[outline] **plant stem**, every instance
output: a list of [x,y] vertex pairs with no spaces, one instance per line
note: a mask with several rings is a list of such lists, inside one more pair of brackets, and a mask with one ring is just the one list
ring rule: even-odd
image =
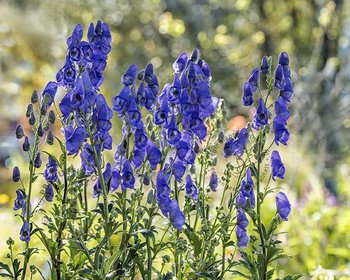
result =
[[261,242],[262,250],[262,252],[264,256],[263,279],[267,280],[267,275],[266,254],[266,246],[265,239],[262,227],[261,218],[261,205],[262,201],[260,199],[260,177],[261,157],[261,152],[263,148],[261,145],[262,137],[263,137],[262,132],[260,129],[259,131],[258,153],[257,172],[257,212],[258,226],[258,230]]

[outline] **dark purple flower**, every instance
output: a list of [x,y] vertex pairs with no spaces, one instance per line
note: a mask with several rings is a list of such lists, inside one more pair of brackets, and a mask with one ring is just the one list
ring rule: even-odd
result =
[[249,240],[249,238],[245,229],[241,229],[240,227],[236,226],[235,230],[237,239],[237,243],[238,247],[247,247]]
[[23,126],[19,124],[19,125],[16,126],[15,134],[17,139],[21,139],[24,135],[24,131]]
[[174,80],[173,83],[168,92],[168,99],[170,102],[174,102],[175,104],[179,103],[179,101],[181,90],[181,85],[179,77],[175,72],[174,76]]
[[261,64],[260,69],[263,74],[267,74],[269,71],[270,66],[269,66],[268,62],[268,58],[267,56],[263,56],[262,61],[261,59]]
[[285,78],[285,85],[284,89],[280,91],[280,95],[283,99],[284,101],[288,103],[290,102],[294,92],[293,88],[292,81],[290,78]]
[[132,162],[136,168],[140,168],[144,161],[146,153],[146,149],[145,148],[141,148],[141,149],[136,148],[135,150],[134,148],[134,153],[133,157]]
[[243,209],[242,208],[238,208],[237,211],[237,218],[236,216],[237,221],[237,225],[240,229],[245,230],[247,227],[249,223],[249,222]]
[[20,240],[25,242],[29,242],[30,238],[30,230],[28,222],[25,220],[20,230]]
[[224,146],[224,155],[225,157],[229,157],[233,155],[238,156],[242,156],[244,153],[245,148],[247,144],[249,136],[248,131],[246,128],[244,128],[239,131],[238,131],[237,135],[235,139],[231,138],[232,137],[228,138]]
[[14,205],[13,210],[17,210],[23,208],[25,205],[25,196],[23,191],[19,189],[17,190],[16,191],[16,199],[14,201]]
[[112,128],[112,124],[110,120],[112,119],[113,115],[113,111],[109,108],[103,95],[99,94],[97,97],[96,102],[97,123],[97,130],[104,132],[108,131]]
[[160,150],[158,148],[153,142],[149,140],[146,148],[147,152],[147,158],[152,168],[154,169],[158,163],[159,164],[161,162],[162,154]]
[[142,106],[145,106],[146,102],[146,98],[145,83],[143,82],[141,82],[137,91],[136,98],[137,103]]
[[285,52],[281,52],[278,58],[278,63],[282,65],[282,66],[286,66],[284,65],[288,66],[289,64],[289,57],[287,53]]
[[244,85],[243,89],[243,93],[242,102],[244,106],[250,106],[252,105],[254,101],[253,96],[253,92],[250,84],[248,83],[250,82],[245,82]]
[[44,196],[45,198],[48,202],[52,202],[54,197],[54,193],[53,188],[51,184],[50,184],[46,186]]
[[127,108],[128,119],[130,123],[133,127],[137,127],[137,124],[140,122],[141,118],[141,113],[138,107],[137,106],[136,101],[134,97],[131,97],[130,100],[128,110]]
[[187,164],[193,164],[195,160],[196,156],[196,155],[191,146],[192,137],[187,133],[182,133],[182,136],[180,141],[176,143],[175,147],[176,147],[177,154],[180,160]]
[[156,125],[160,125],[163,124],[168,125],[168,122],[170,111],[168,104],[167,96],[165,94],[161,99],[159,108],[157,109],[154,115],[154,122]]
[[275,109],[275,113],[280,116],[280,118],[286,121],[288,120],[290,116],[290,112],[289,111],[286,103],[282,97],[281,96],[277,98],[274,105]]
[[283,221],[287,221],[288,216],[291,210],[291,205],[287,197],[283,192],[279,192],[276,197],[276,205],[277,211],[279,215]]
[[56,83],[52,81],[50,81],[46,86],[42,94],[42,97],[44,97],[47,93],[49,97],[50,95],[50,99],[48,103],[46,104],[47,108],[52,104],[55,98],[56,93],[58,88]]
[[209,84],[206,82],[202,81],[198,83],[196,83],[195,87],[192,88],[192,90],[191,94],[195,96],[196,101],[202,109],[206,110],[208,107],[212,102],[212,98],[210,92]]
[[169,205],[169,217],[170,221],[174,227],[180,231],[182,231],[183,228],[182,228],[185,223],[185,219],[184,215],[180,209],[179,206],[178,202],[175,200],[171,200],[171,201]]
[[13,170],[12,178],[13,182],[17,182],[20,181],[21,177],[20,175],[20,171],[18,167],[19,166],[15,166]]
[[254,121],[252,127],[257,130],[260,128],[258,127],[264,127],[268,122],[268,111],[266,107],[262,98],[260,96],[256,113],[254,117]]
[[154,74],[153,71],[153,63],[152,65],[151,63],[147,65],[145,69],[144,76],[144,81],[148,84],[152,84],[152,79]]
[[204,123],[204,121],[200,118],[197,110],[194,110],[190,117],[187,119],[184,118],[182,123],[185,124],[185,120],[189,120],[188,125],[184,125],[185,127],[187,126],[200,140],[204,140],[207,134],[207,128]]
[[274,82],[274,86],[279,90],[283,90],[286,84],[284,76],[283,67],[281,64],[279,64],[276,69],[275,72]]
[[214,172],[216,171],[212,172],[210,177],[209,186],[211,190],[211,191],[216,192],[218,184],[218,178],[216,172]]
[[81,126],[80,126],[75,129],[71,125],[64,128],[64,134],[66,141],[66,147],[68,151],[68,155],[76,154],[78,153],[81,146],[85,140],[86,136],[85,128]]
[[185,190],[186,190],[186,194],[190,196],[193,200],[197,200],[198,198],[198,190],[195,184],[194,184],[190,175],[187,175],[186,179]]
[[245,197],[250,197],[254,195],[254,184],[253,180],[251,176],[251,169],[249,168],[248,167],[245,178],[242,181],[241,185],[241,189],[240,190]]
[[284,120],[278,115],[274,117],[273,123],[273,127],[275,135],[275,141],[276,145],[280,145],[278,144],[281,143],[284,145],[287,145],[290,135],[288,130],[286,127],[287,124],[285,120]]
[[[147,86],[145,88],[145,96],[146,98],[145,107],[149,112],[153,113],[156,101],[156,96],[154,92],[151,87]],[[155,75],[154,76],[155,78]]]
[[260,73],[258,68],[256,66],[252,71],[250,76],[248,80],[249,83],[253,92],[255,92],[257,90],[260,79]]
[[57,174],[57,168],[58,166],[55,160],[50,156],[48,158],[48,163],[46,164],[46,168],[44,172],[44,176],[47,181],[49,182],[56,181],[58,177]]
[[67,40],[67,45],[70,46],[74,46],[78,45],[81,40],[82,40],[83,34],[83,28],[81,24],[77,24],[73,30],[71,35]]
[[271,155],[271,159],[270,163],[272,171],[272,178],[275,182],[276,181],[276,177],[283,179],[284,178],[285,170],[284,164],[282,162],[279,154],[277,150],[273,151]]
[[29,151],[30,147],[29,139],[28,136],[25,136],[23,146],[22,145],[23,151]]

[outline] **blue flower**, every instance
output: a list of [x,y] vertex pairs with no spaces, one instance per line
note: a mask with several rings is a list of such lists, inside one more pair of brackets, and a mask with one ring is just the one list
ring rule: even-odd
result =
[[288,66],[289,64],[289,57],[287,53],[285,52],[281,52],[278,58],[278,63],[282,65],[283,66]]
[[245,178],[242,181],[240,190],[245,197],[250,197],[254,195],[254,184],[251,175],[251,169],[249,168],[248,167]]
[[237,226],[243,230],[245,230],[247,227],[249,223],[249,222],[243,209],[242,208],[238,208],[237,211],[237,218],[236,216],[237,222]]
[[185,190],[186,190],[186,194],[190,196],[193,200],[197,200],[198,198],[198,190],[195,184],[194,184],[190,175],[187,175],[186,179]]
[[188,59],[188,54],[184,52],[182,53],[181,53],[174,63],[173,66],[174,71],[177,73],[179,73],[183,71],[187,65]]
[[191,145],[192,138],[191,137],[188,133],[182,133],[182,136],[179,142],[177,142],[175,146],[176,148],[177,154],[180,160],[187,164],[193,164],[195,160],[196,156],[195,153],[192,148]]
[[140,121],[138,126],[135,132],[135,137],[134,141],[135,145],[138,149],[142,149],[146,147],[148,142],[148,138],[144,130],[144,126],[142,122],[143,121]]
[[15,166],[13,170],[13,173],[12,178],[13,182],[17,182],[20,181],[21,178],[20,171],[18,167],[19,166]]
[[25,205],[25,196],[23,191],[19,189],[17,190],[16,191],[16,199],[14,201],[14,205],[13,210],[17,210],[23,208]]
[[25,220],[20,230],[20,240],[25,242],[29,242],[30,240],[30,230],[28,222]]
[[175,178],[177,182],[181,182],[182,178],[186,171],[186,167],[181,160],[177,160],[173,163],[172,167],[172,171]]
[[110,184],[110,192],[114,192],[121,184],[122,180],[122,178],[119,170],[113,170],[112,173]]
[[152,84],[153,74],[154,76],[153,69],[153,63],[152,65],[151,63],[147,65],[144,72],[144,81],[148,84]]
[[262,98],[260,96],[256,113],[254,117],[254,121],[252,127],[257,130],[260,128],[258,127],[264,127],[268,122],[268,111],[266,107]]
[[283,192],[279,192],[276,197],[276,205],[277,211],[279,215],[283,221],[287,221],[288,216],[291,210],[291,205],[287,197]]
[[134,97],[131,97],[130,99],[129,106],[127,110],[128,115],[128,119],[133,128],[138,126],[136,125],[140,122],[141,118],[141,113],[138,107],[137,106],[136,101]]
[[255,92],[257,90],[260,79],[260,73],[258,68],[256,66],[252,71],[250,76],[248,80],[249,83],[253,92]]
[[44,171],[44,175],[45,179],[49,182],[56,181],[58,177],[57,174],[57,168],[58,166],[55,160],[50,156],[48,158],[48,163],[46,164],[46,168]]
[[146,148],[147,152],[147,158],[152,168],[155,169],[156,166],[161,162],[162,154],[160,150],[158,148],[153,142],[149,140]]
[[45,198],[48,202],[52,202],[54,197],[54,193],[53,188],[51,184],[49,184],[45,189],[44,198],[45,196]]
[[46,86],[42,94],[42,98],[43,97],[47,94],[49,97],[50,95],[50,99],[47,105],[46,103],[46,108],[50,107],[53,102],[55,98],[56,93],[58,88],[56,83],[52,81],[50,81]]
[[97,97],[96,103],[97,123],[97,130],[104,132],[108,131],[112,128],[112,124],[110,120],[111,120],[113,116],[113,112],[112,111],[108,106],[104,97],[101,93]]
[[81,146],[85,140],[86,136],[85,128],[81,126],[80,126],[75,129],[74,130],[73,126],[69,125],[64,128],[64,133],[66,141],[66,147],[68,151],[68,155],[76,154],[78,153]]
[[276,181],[276,177],[283,179],[284,178],[285,170],[284,164],[282,162],[279,154],[278,151],[274,150],[271,155],[271,159],[270,163],[272,171],[272,178],[275,182]]
[[77,46],[82,39],[83,35],[83,28],[81,24],[77,24],[73,30],[71,36],[67,38],[67,45],[70,46]]
[[112,101],[113,105],[113,110],[119,113],[119,114],[123,114],[127,107],[127,105],[132,97],[131,91],[129,87],[125,86],[121,91],[119,95],[115,96]]
[[[109,163],[107,163],[105,169],[105,170],[102,175],[105,183],[107,186],[108,184],[111,179],[112,175],[112,171],[111,164]],[[101,183],[100,179],[101,181],[100,177],[99,177],[96,182],[93,189],[93,197],[97,197],[98,196],[103,192]]]
[[279,64],[276,69],[275,72],[274,82],[274,86],[279,90],[283,90],[285,86],[286,82],[285,81],[283,67],[281,64]]
[[145,158],[146,153],[146,149],[145,148],[141,148],[141,149],[136,148],[134,151],[133,159],[132,162],[136,168],[140,168],[143,163]]
[[236,226],[235,231],[237,239],[237,243],[238,247],[247,247],[249,240],[249,238],[245,229],[241,229],[240,227]]
[[174,76],[174,80],[173,83],[168,92],[168,99],[171,103],[172,102],[176,104],[180,102],[179,101],[181,90],[181,85],[180,80],[177,74],[175,72]]
[[[94,156],[93,149],[90,144],[86,143],[85,143],[82,151],[80,154],[80,158],[81,156],[83,170],[85,171],[85,174],[91,174],[95,171],[94,167],[96,167],[95,157]],[[96,152],[99,154],[99,151]]]
[[124,74],[121,79],[123,85],[128,86],[132,85],[136,77],[137,73],[138,70],[136,65],[134,64],[132,64]]
[[40,168],[42,163],[41,156],[40,158],[40,153],[38,152],[34,160],[34,163],[33,164],[35,168]]
[[180,231],[182,231],[183,227],[183,226],[185,223],[185,219],[184,215],[180,209],[179,206],[178,202],[175,200],[171,200],[170,204],[169,205],[169,217],[170,221],[174,227]]
[[210,177],[209,186],[211,190],[211,191],[216,192],[217,190],[218,182],[218,178],[216,172],[214,172],[216,171],[212,172]]
[[170,188],[168,184],[169,176],[169,174],[165,174],[163,170],[160,170],[157,175],[156,184],[156,195],[157,201],[161,211],[162,211],[163,215],[167,216],[169,212],[169,206],[171,201],[170,198],[170,192],[171,192]]
[[137,103],[141,105],[141,106],[145,106],[146,102],[146,98],[145,83],[143,82],[141,82],[137,91],[136,98]]
[[267,56],[263,56],[262,61],[261,59],[261,64],[260,69],[263,74],[268,74],[270,66],[269,66],[268,62],[268,58]]
[[167,96],[168,95],[164,94],[161,99],[159,108],[155,111],[154,118],[154,122],[156,125],[160,125],[163,124],[168,125],[168,122],[170,110],[168,104]]
[[283,99],[284,101],[288,103],[290,102],[294,92],[291,78],[287,77],[286,79],[285,77],[285,85],[284,89],[280,91],[280,95]]
[[244,85],[243,89],[243,93],[242,102],[244,106],[250,106],[252,105],[254,101],[253,96],[253,91],[249,82],[245,82]]
[[130,162],[128,159],[126,159],[123,164],[122,171],[122,189],[124,190],[127,188],[129,188],[134,189],[135,179],[133,172]]
[[235,139],[231,138],[232,137],[228,138],[224,146],[224,155],[225,157],[229,157],[233,155],[238,156],[242,156],[246,147],[248,140],[249,136],[248,131],[246,128],[244,128],[239,131],[238,131],[237,135]]
[[276,115],[279,115],[281,119],[285,120],[286,121],[288,120],[290,116],[290,112],[289,111],[286,103],[282,97],[281,96],[277,98],[274,105],[275,107],[275,111]]
[[[145,86],[145,96],[146,98],[145,107],[149,112],[153,113],[156,101],[156,94],[154,92],[151,87],[147,86],[146,88]],[[154,76],[155,78],[155,75]]]
[[278,115],[274,117],[273,123],[273,127],[275,135],[275,141],[276,145],[280,145],[278,144],[281,143],[284,145],[287,145],[290,135],[289,132],[286,127],[286,121]]
[[191,94],[194,96],[195,96],[196,103],[198,103],[201,108],[202,109],[206,110],[208,106],[212,103],[212,98],[210,92],[209,84],[207,82],[201,81],[197,83],[196,83],[192,90]]

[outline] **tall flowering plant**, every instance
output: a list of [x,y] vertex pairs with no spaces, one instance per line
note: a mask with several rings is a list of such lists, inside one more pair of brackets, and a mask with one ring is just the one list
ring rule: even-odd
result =
[[[108,25],[99,21],[89,26],[85,42],[83,27],[78,24],[67,41],[67,54],[63,66],[56,75],[56,80],[48,83],[41,95],[34,91],[26,113],[34,138],[33,142],[20,124],[16,129],[16,138],[24,138],[23,147],[29,158],[28,182],[22,182],[19,167],[13,169],[13,181],[20,184],[13,208],[21,219],[20,240],[24,242],[24,252],[16,255],[13,251],[14,239],[8,239],[9,252],[7,263],[0,262],[1,275],[17,279],[31,278],[35,274],[45,278],[42,268],[31,257],[41,251],[30,243],[33,238],[40,240],[49,257],[48,261],[51,279],[203,279],[223,279],[237,274],[249,279],[270,279],[274,276],[273,262],[284,256],[276,231],[279,224],[287,219],[292,208],[285,193],[279,192],[276,196],[276,215],[268,226],[264,224],[262,206],[267,195],[274,193],[275,189],[269,186],[270,180],[284,179],[285,168],[277,150],[270,152],[272,145],[287,144],[289,137],[287,122],[290,115],[288,108],[293,92],[288,55],[282,52],[278,60],[278,65],[273,73],[271,58],[263,57],[260,69],[254,68],[248,81],[244,83],[242,101],[245,106],[257,106],[253,121],[233,135],[229,135],[222,127],[224,116],[223,100],[212,96],[210,88],[211,74],[209,66],[201,57],[197,48],[191,54],[181,53],[174,63],[172,80],[161,88],[151,63],[140,69],[133,63],[122,76],[120,88],[109,104],[100,90],[110,50],[112,37]],[[121,120],[121,142],[114,145],[111,133],[113,116]],[[32,192],[40,186],[39,180],[44,181],[39,202],[34,203]],[[269,181],[262,179],[266,172],[264,166],[266,157],[270,158]],[[54,135],[52,127],[58,118],[63,135]],[[109,163],[105,154],[114,149],[114,160]],[[56,98],[58,87],[65,93],[61,101]],[[49,152],[46,145],[57,145],[56,153]],[[81,161],[79,165],[70,164],[75,156]],[[297,279],[299,276],[288,276],[284,279]]]

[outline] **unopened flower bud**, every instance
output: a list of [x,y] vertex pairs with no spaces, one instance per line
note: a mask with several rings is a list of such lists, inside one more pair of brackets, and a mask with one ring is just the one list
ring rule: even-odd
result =
[[35,104],[36,103],[37,103],[39,98],[38,95],[37,91],[35,90],[34,90],[31,97],[31,103]]
[[36,120],[35,116],[33,112],[31,112],[30,115],[29,119],[29,123],[30,125],[34,125],[36,121]]
[[18,182],[20,179],[20,171],[18,167],[16,165],[13,170],[12,180],[15,182]]
[[16,136],[17,139],[21,139],[24,135],[24,131],[22,125],[18,124],[20,125],[17,125],[15,132]]
[[39,168],[41,167],[42,161],[40,157],[40,153],[38,153],[34,161],[34,167]]
[[39,137],[41,137],[45,134],[44,133],[43,127],[41,122],[38,127],[38,128],[37,132]]
[[52,124],[54,124],[55,120],[55,114],[53,110],[50,110],[48,117],[49,122]]
[[29,104],[27,107],[26,113],[26,117],[29,118],[30,117],[32,112],[33,112],[33,104]]
[[49,131],[47,135],[46,142],[47,144],[52,145],[53,145],[54,141],[54,137],[51,131]]
[[27,136],[25,136],[25,139],[22,147],[23,149],[23,151],[29,151],[30,147],[30,145],[29,140]]

